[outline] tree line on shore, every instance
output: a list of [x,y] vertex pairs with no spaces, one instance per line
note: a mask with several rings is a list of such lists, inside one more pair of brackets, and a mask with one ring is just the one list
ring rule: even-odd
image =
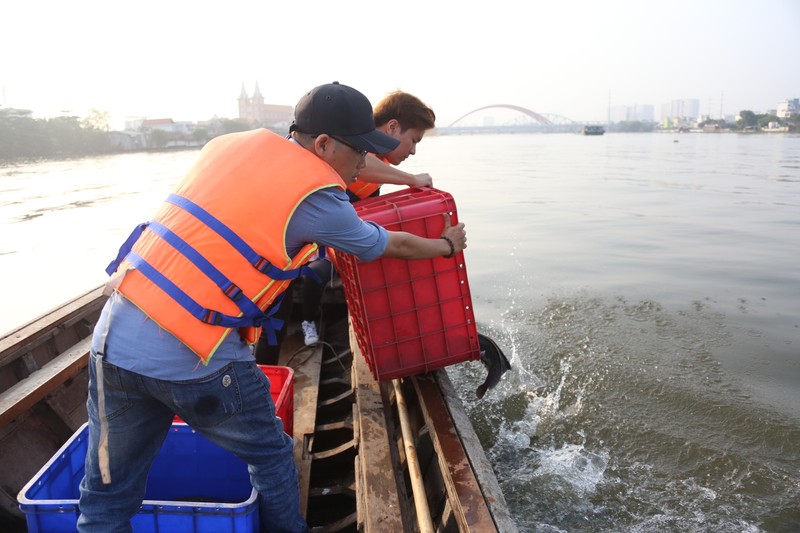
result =
[[[7,161],[74,157],[100,155],[132,151],[131,147],[122,147],[114,137],[121,133],[109,131],[108,125],[108,114],[93,110],[85,120],[75,116],[66,116],[42,119],[35,119],[29,116],[17,114],[7,109],[0,109],[0,161]],[[251,129],[253,126],[240,119],[216,119],[212,127],[196,128],[189,138],[158,129],[139,130],[143,140],[137,150],[157,150],[169,147],[173,141],[180,140],[184,146],[201,146],[210,139],[222,134]]]
[[[699,129],[710,129],[732,131],[759,131],[771,124],[786,126],[790,129],[797,130],[800,125],[800,114],[796,113],[785,119],[780,118],[772,114],[758,114],[748,110],[742,110],[739,114],[739,118],[734,122],[728,122],[723,119],[707,119],[696,124]],[[665,127],[655,122],[631,121],[622,121],[610,125],[609,132],[651,132],[665,129]],[[682,126],[676,129],[689,129],[689,126]]]
[[105,153],[111,146],[106,132],[86,124],[81,124],[77,117],[61,117],[46,119],[34,119],[27,117],[12,116],[0,109],[0,159],[8,160],[36,158],[61,157]]
[[796,129],[800,124],[800,113],[795,113],[786,119],[780,118],[773,114],[758,114],[748,110],[740,111],[738,120],[734,123],[729,123],[722,119],[719,120],[709,119],[697,125],[700,127],[711,126],[716,126],[722,129],[737,130],[744,131],[748,130],[765,128],[772,124],[776,124],[780,126],[786,126]]

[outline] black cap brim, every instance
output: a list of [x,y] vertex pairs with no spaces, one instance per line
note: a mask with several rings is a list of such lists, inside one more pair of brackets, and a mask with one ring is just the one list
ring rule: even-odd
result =
[[343,139],[359,149],[364,150],[376,154],[384,154],[390,152],[399,146],[400,141],[397,139],[376,129],[364,134],[356,135],[338,135]]

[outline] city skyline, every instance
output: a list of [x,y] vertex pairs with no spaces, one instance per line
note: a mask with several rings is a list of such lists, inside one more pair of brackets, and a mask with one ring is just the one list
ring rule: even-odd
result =
[[775,108],[779,102],[800,96],[800,71],[791,64],[800,46],[800,3],[791,0],[729,1],[718,0],[657,2],[568,0],[554,5],[523,5],[505,0],[468,13],[456,2],[405,1],[402,11],[380,3],[341,1],[326,17],[314,16],[330,5],[313,0],[306,7],[233,0],[220,10],[180,0],[163,4],[145,0],[128,9],[95,0],[80,0],[68,3],[40,0],[13,0],[4,6],[4,26],[0,36],[0,49],[4,50],[0,75],[0,105],[31,110],[38,119],[67,113],[85,117],[91,108],[110,113],[113,127],[135,117],[200,121],[214,117],[238,117],[237,98],[243,84],[251,93],[257,81],[267,103],[292,106],[311,87],[335,80],[357,88],[374,103],[396,88],[414,93],[436,110],[438,126],[446,126],[463,114],[486,105],[511,104],[580,121],[606,121],[611,106],[654,105],[657,116],[663,103],[682,99],[699,99],[701,114],[734,115],[745,108],[760,113]]

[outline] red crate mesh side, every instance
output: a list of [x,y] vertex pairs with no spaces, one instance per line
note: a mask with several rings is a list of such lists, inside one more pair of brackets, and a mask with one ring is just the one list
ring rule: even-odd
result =
[[293,430],[294,391],[293,384],[294,371],[291,367],[266,365],[258,365],[259,367],[270,380],[270,392],[274,402],[276,410],[276,415],[282,419],[284,426],[284,430],[287,434],[292,435]]
[[[441,258],[407,261],[389,258],[367,263],[360,262],[355,257],[339,253],[336,262],[343,282],[356,340],[374,376],[381,381],[434,370],[455,363],[479,358],[477,335],[462,252],[449,259]],[[410,189],[360,202],[355,206],[360,217],[380,224],[390,230],[399,230],[430,237],[440,236],[444,226],[443,212],[451,213],[451,224],[457,224],[455,204],[447,193],[433,189]]]
[[[371,284],[359,278],[359,267],[365,265],[354,258],[339,253],[340,264],[347,264],[339,271],[347,276],[347,281],[343,280],[357,342],[375,378],[381,381],[426,372],[479,357],[477,336],[463,261],[459,253],[439,275],[371,289],[368,293],[363,286]],[[373,308],[376,301],[381,301],[379,313]],[[370,306],[366,306],[365,299],[369,299]],[[439,258],[429,261],[437,263]]]
[[358,281],[357,258],[351,255],[339,252],[334,257],[334,263],[342,281],[351,321],[359,348],[366,360],[370,369],[374,372],[371,357],[372,352],[368,343],[369,333],[369,327],[364,312],[364,302]]

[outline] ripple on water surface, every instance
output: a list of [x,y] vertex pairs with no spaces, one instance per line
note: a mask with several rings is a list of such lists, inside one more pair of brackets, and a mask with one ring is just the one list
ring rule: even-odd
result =
[[449,370],[456,384],[462,389],[471,418],[495,468],[512,509],[524,509],[524,516],[515,516],[524,531],[574,530],[679,531],[780,531],[800,520],[800,479],[795,458],[800,457],[800,432],[795,421],[754,401],[748,389],[724,370],[714,353],[729,346],[732,338],[724,316],[700,301],[676,313],[650,300],[630,302],[623,298],[610,299],[577,295],[548,301],[540,309],[510,311],[499,324],[481,327],[510,353],[513,370],[481,401],[469,393],[483,376],[478,366],[463,364]]

